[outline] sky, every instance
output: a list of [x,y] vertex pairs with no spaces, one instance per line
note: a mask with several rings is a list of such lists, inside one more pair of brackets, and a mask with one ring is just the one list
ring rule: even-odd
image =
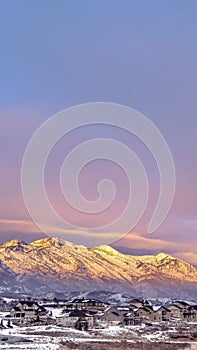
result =
[[[197,265],[197,164],[196,160],[197,138],[196,96],[197,86],[197,43],[196,39],[197,25],[196,17],[197,5],[196,0],[136,1],[101,0],[97,1],[45,0],[38,1],[28,0],[1,0],[0,8],[0,123],[0,241],[18,238],[29,242],[44,236],[37,226],[33,223],[24,203],[21,187],[21,165],[26,146],[30,138],[39,126],[51,116],[65,108],[83,103],[100,101],[122,104],[138,110],[149,118],[161,131],[171,150],[176,168],[176,191],[172,207],[164,223],[153,234],[147,233],[147,223],[151,215],[158,194],[159,182],[158,173],[151,156],[146,148],[132,136],[124,135],[112,128],[90,128],[78,130],[66,139],[62,139],[49,157],[46,167],[46,186],[50,200],[55,204],[59,213],[67,216],[80,225],[94,220],[91,216],[81,216],[70,211],[63,202],[58,183],[58,169],[64,157],[65,150],[71,148],[82,140],[90,138],[94,135],[112,135],[122,141],[136,151],[145,167],[150,184],[150,198],[148,207],[143,218],[133,230],[121,239],[113,243],[114,247],[132,254],[155,254],[163,250]],[[104,176],[111,176],[119,189],[119,198],[106,215],[97,216],[95,220],[108,220],[124,207],[127,194],[127,180],[114,165],[100,160],[97,164],[89,164],[80,178],[82,189],[88,198],[94,200],[97,193],[95,189],[98,180]],[[79,229],[75,234],[75,238],[80,244],[87,243]],[[88,241],[94,243],[89,232]]]

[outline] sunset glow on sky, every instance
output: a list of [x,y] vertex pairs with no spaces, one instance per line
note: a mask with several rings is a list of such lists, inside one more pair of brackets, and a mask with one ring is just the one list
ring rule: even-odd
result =
[[[110,220],[124,208],[128,193],[128,182],[124,173],[112,163],[102,160],[90,163],[81,174],[79,181],[84,196],[93,201],[97,196],[96,183],[104,177],[110,178],[117,186],[117,200],[107,211],[95,216],[75,212],[67,206],[61,193],[58,180],[59,170],[66,153],[81,141],[96,137],[112,137],[124,143],[135,151],[146,169],[150,188],[150,196],[147,208],[142,219],[134,229],[120,240],[114,242],[113,246],[131,254],[150,254],[165,251],[197,265],[197,164],[196,160],[197,140],[196,94],[197,88],[197,46],[196,42],[197,24],[196,18],[197,2],[193,0],[187,2],[182,0],[166,1],[103,1],[85,1],[81,3],[69,1],[13,1],[9,0],[1,4],[0,35],[1,39],[0,74],[0,118],[1,122],[0,133],[0,242],[15,238],[32,241],[45,236],[32,221],[24,204],[21,187],[21,165],[26,146],[30,138],[39,126],[51,116],[62,109],[78,104],[99,101],[123,104],[135,109],[147,116],[161,131],[171,150],[175,164],[177,180],[175,198],[167,218],[157,231],[151,234],[147,234],[147,225],[154,209],[159,192],[159,176],[157,167],[149,151],[135,136],[113,128],[91,126],[79,129],[60,140],[52,151],[46,164],[45,175],[46,187],[49,198],[60,214],[69,218],[79,225],[92,225]],[[87,238],[94,246],[94,240],[91,236],[91,231],[85,232],[76,229],[75,236],[80,244],[86,244]]]

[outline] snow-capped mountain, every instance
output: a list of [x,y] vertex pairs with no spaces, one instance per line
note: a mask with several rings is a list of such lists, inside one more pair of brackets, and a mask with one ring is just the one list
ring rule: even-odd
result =
[[126,255],[119,252],[111,247],[106,245],[93,248],[86,248],[85,246],[77,245],[55,238],[48,238],[36,241],[29,244],[18,240],[13,240],[0,245],[0,293],[4,295],[18,293],[34,295],[44,295],[48,292],[56,293],[67,293],[71,291],[108,291],[128,293],[131,295],[141,297],[173,297],[197,299],[197,268],[183,261],[165,253],[161,253],[155,256],[136,256]]

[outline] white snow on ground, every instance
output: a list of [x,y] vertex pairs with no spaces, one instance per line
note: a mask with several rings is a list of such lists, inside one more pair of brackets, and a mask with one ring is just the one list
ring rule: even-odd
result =
[[45,344],[42,343],[38,344],[24,344],[16,345],[9,344],[5,345],[1,345],[1,349],[18,350],[36,350],[57,350],[59,347],[59,345],[55,344],[49,344],[51,343]]
[[[141,341],[148,342],[146,341],[154,342],[167,340],[167,334],[160,330],[156,330],[148,328],[144,325],[140,325],[124,327],[118,326],[108,326],[104,329],[94,329],[87,332],[69,328],[54,326],[56,325],[46,326],[27,326],[21,327],[15,326],[15,328],[7,329],[0,329],[0,337],[5,336],[20,337],[24,339],[33,341],[29,343],[12,344],[0,342],[0,349],[19,350],[58,350],[60,342],[68,341],[72,343],[98,342],[118,342],[124,339],[131,343],[135,343],[135,338],[137,334]],[[197,350],[197,344],[193,343],[193,350]]]
[[6,315],[9,315],[9,312],[8,311],[4,312],[1,311],[0,314],[0,318],[5,318]]

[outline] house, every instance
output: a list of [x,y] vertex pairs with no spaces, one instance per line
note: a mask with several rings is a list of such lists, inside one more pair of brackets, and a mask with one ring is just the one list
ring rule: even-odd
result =
[[183,301],[173,301],[168,307],[168,308],[171,312],[171,319],[182,320],[187,319],[188,309],[189,311],[190,306],[189,304]]
[[127,326],[134,325],[136,320],[135,312],[131,310],[132,311],[127,312],[124,316],[124,324]]
[[21,308],[14,306],[16,307],[12,307],[10,311],[10,317],[15,318],[20,318],[18,319],[25,318],[25,314],[24,310],[20,309]]
[[124,315],[130,311],[129,307],[125,306],[116,306],[117,309],[119,314],[124,316]]
[[66,309],[70,309],[73,310],[77,309],[79,310],[83,309],[88,310],[90,309],[95,310],[104,310],[106,306],[106,304],[98,300],[94,299],[87,299],[83,298],[79,299],[77,298],[66,304]]
[[43,306],[39,306],[36,302],[30,301],[21,301],[17,303],[16,306],[12,307],[10,311],[10,316],[13,318],[17,318],[21,319],[23,318],[30,319],[38,317],[39,315],[43,315],[46,314],[46,311],[44,307]]
[[136,316],[140,318],[145,321],[150,321],[152,320],[154,311],[153,310],[151,306],[142,306],[144,307],[140,307],[136,312]]
[[189,303],[182,301],[173,301],[168,307],[171,311],[171,315],[172,319],[177,319],[188,322],[193,322],[197,321],[197,305],[190,305]]
[[169,321],[171,316],[171,311],[165,307],[163,306],[159,306],[159,307],[155,309],[153,307],[153,312],[150,318],[151,321],[156,322]]
[[108,325],[119,325],[124,323],[124,316],[118,311],[117,307],[113,306],[112,306],[110,307],[109,307],[105,310],[104,311],[101,315],[100,320],[102,323],[106,323]]
[[183,316],[185,321],[190,322],[197,322],[197,305],[192,305],[188,307],[188,309],[183,312]]
[[171,304],[171,305],[168,306],[168,308],[171,312],[171,320],[175,319],[178,320],[182,320],[183,318],[183,310],[180,306]]
[[136,315],[140,318],[145,321],[156,322],[169,321],[171,316],[171,310],[170,310],[163,306],[155,307],[150,306],[147,305],[140,308],[136,311]]
[[174,301],[169,305],[174,305],[179,307],[184,310],[187,310],[190,306],[191,305],[184,301]]
[[143,301],[142,301],[138,299],[133,299],[131,300],[130,300],[128,304],[129,308],[131,308],[131,309],[143,307],[144,305]]
[[56,318],[56,323],[58,326],[62,326],[74,328],[82,330],[88,330],[88,328],[92,327],[94,322],[94,317],[88,314],[83,311],[79,310],[75,310],[68,313],[63,314],[62,316]]

